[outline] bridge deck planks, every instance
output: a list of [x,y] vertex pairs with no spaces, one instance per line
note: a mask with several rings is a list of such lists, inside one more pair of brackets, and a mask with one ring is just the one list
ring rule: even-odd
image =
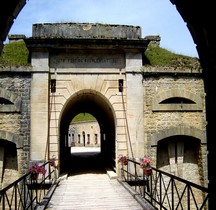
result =
[[115,179],[110,179],[107,174],[91,173],[82,174],[70,176],[66,179],[61,181],[59,185],[53,195],[48,205],[47,210],[103,210],[114,209],[118,210],[122,209],[127,210],[139,210],[143,209],[142,207],[123,186]]

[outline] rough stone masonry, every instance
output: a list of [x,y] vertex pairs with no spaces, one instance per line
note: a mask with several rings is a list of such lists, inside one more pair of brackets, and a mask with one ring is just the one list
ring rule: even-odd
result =
[[[21,101],[21,107],[17,110],[9,108],[12,104],[5,104],[0,114],[0,134],[4,143],[0,145],[5,155],[1,162],[5,164],[3,182],[9,182],[8,177],[13,173],[24,172],[30,161],[44,161],[55,155],[58,159],[59,173],[63,172],[65,161],[69,154],[70,148],[66,147],[68,128],[73,117],[80,112],[89,112],[94,114],[101,127],[101,150],[107,161],[115,171],[119,174],[119,167],[115,160],[119,154],[125,154],[138,160],[144,156],[151,158],[152,165],[156,167],[189,180],[198,184],[206,185],[207,181],[206,146],[205,128],[206,124],[203,81],[201,75],[200,68],[175,68],[145,65],[143,57],[150,43],[159,44],[160,37],[149,36],[142,39],[141,28],[137,26],[79,23],[57,23],[55,24],[34,24],[32,37],[25,39],[31,58],[31,68],[19,67],[1,68],[1,98],[7,99],[16,107],[16,97]],[[51,82],[55,82],[57,91],[51,92],[50,87]],[[14,151],[9,153],[6,145],[14,145],[10,151]],[[120,82],[123,86],[123,92],[118,91]],[[13,167],[9,166],[13,162]],[[14,110],[9,112],[5,110]]]

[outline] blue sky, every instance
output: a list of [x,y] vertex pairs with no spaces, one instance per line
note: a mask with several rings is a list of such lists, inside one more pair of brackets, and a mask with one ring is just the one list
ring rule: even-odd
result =
[[10,31],[9,34],[23,34],[30,38],[32,34],[32,24],[39,23],[71,22],[90,23],[118,24],[140,26],[142,29],[142,37],[150,35],[159,35],[161,38],[161,44],[160,46],[173,52],[194,57],[198,57],[195,44],[194,43],[187,27],[185,23],[173,4],[171,4],[170,0],[28,0],[26,4],[14,22]]

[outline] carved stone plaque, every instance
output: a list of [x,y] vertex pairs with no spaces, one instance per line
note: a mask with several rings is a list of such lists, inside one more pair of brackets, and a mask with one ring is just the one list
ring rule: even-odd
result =
[[58,55],[51,55],[50,58],[50,67],[53,68],[121,68],[125,67],[125,62],[124,55],[122,54],[62,54]]

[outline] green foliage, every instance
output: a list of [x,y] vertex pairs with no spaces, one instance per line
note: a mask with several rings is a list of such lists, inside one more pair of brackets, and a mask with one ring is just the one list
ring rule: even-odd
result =
[[29,63],[28,62],[28,57],[29,53],[24,41],[23,40],[19,40],[21,41],[12,42],[8,44],[5,44],[4,48],[3,49],[2,55],[0,57],[0,66],[26,66],[31,64]]
[[92,115],[88,113],[81,113],[77,115],[73,118],[72,122],[87,121],[92,120],[96,120],[93,115]]
[[156,46],[151,46],[151,44],[145,52],[145,57],[146,63],[152,66],[158,66],[177,67],[184,67],[195,68],[199,66],[199,62],[197,58],[195,57],[191,57],[183,55],[173,53],[163,48]]
[[[196,58],[191,57],[178,54],[176,54],[163,48],[156,46],[149,45],[145,53],[144,54],[145,65],[158,66],[182,67],[196,68],[199,64],[198,59]],[[6,44],[5,45],[3,49],[2,55],[0,57],[0,66],[26,66],[31,64],[28,61],[28,59],[29,53],[24,41],[20,39],[20,41],[13,42]]]

